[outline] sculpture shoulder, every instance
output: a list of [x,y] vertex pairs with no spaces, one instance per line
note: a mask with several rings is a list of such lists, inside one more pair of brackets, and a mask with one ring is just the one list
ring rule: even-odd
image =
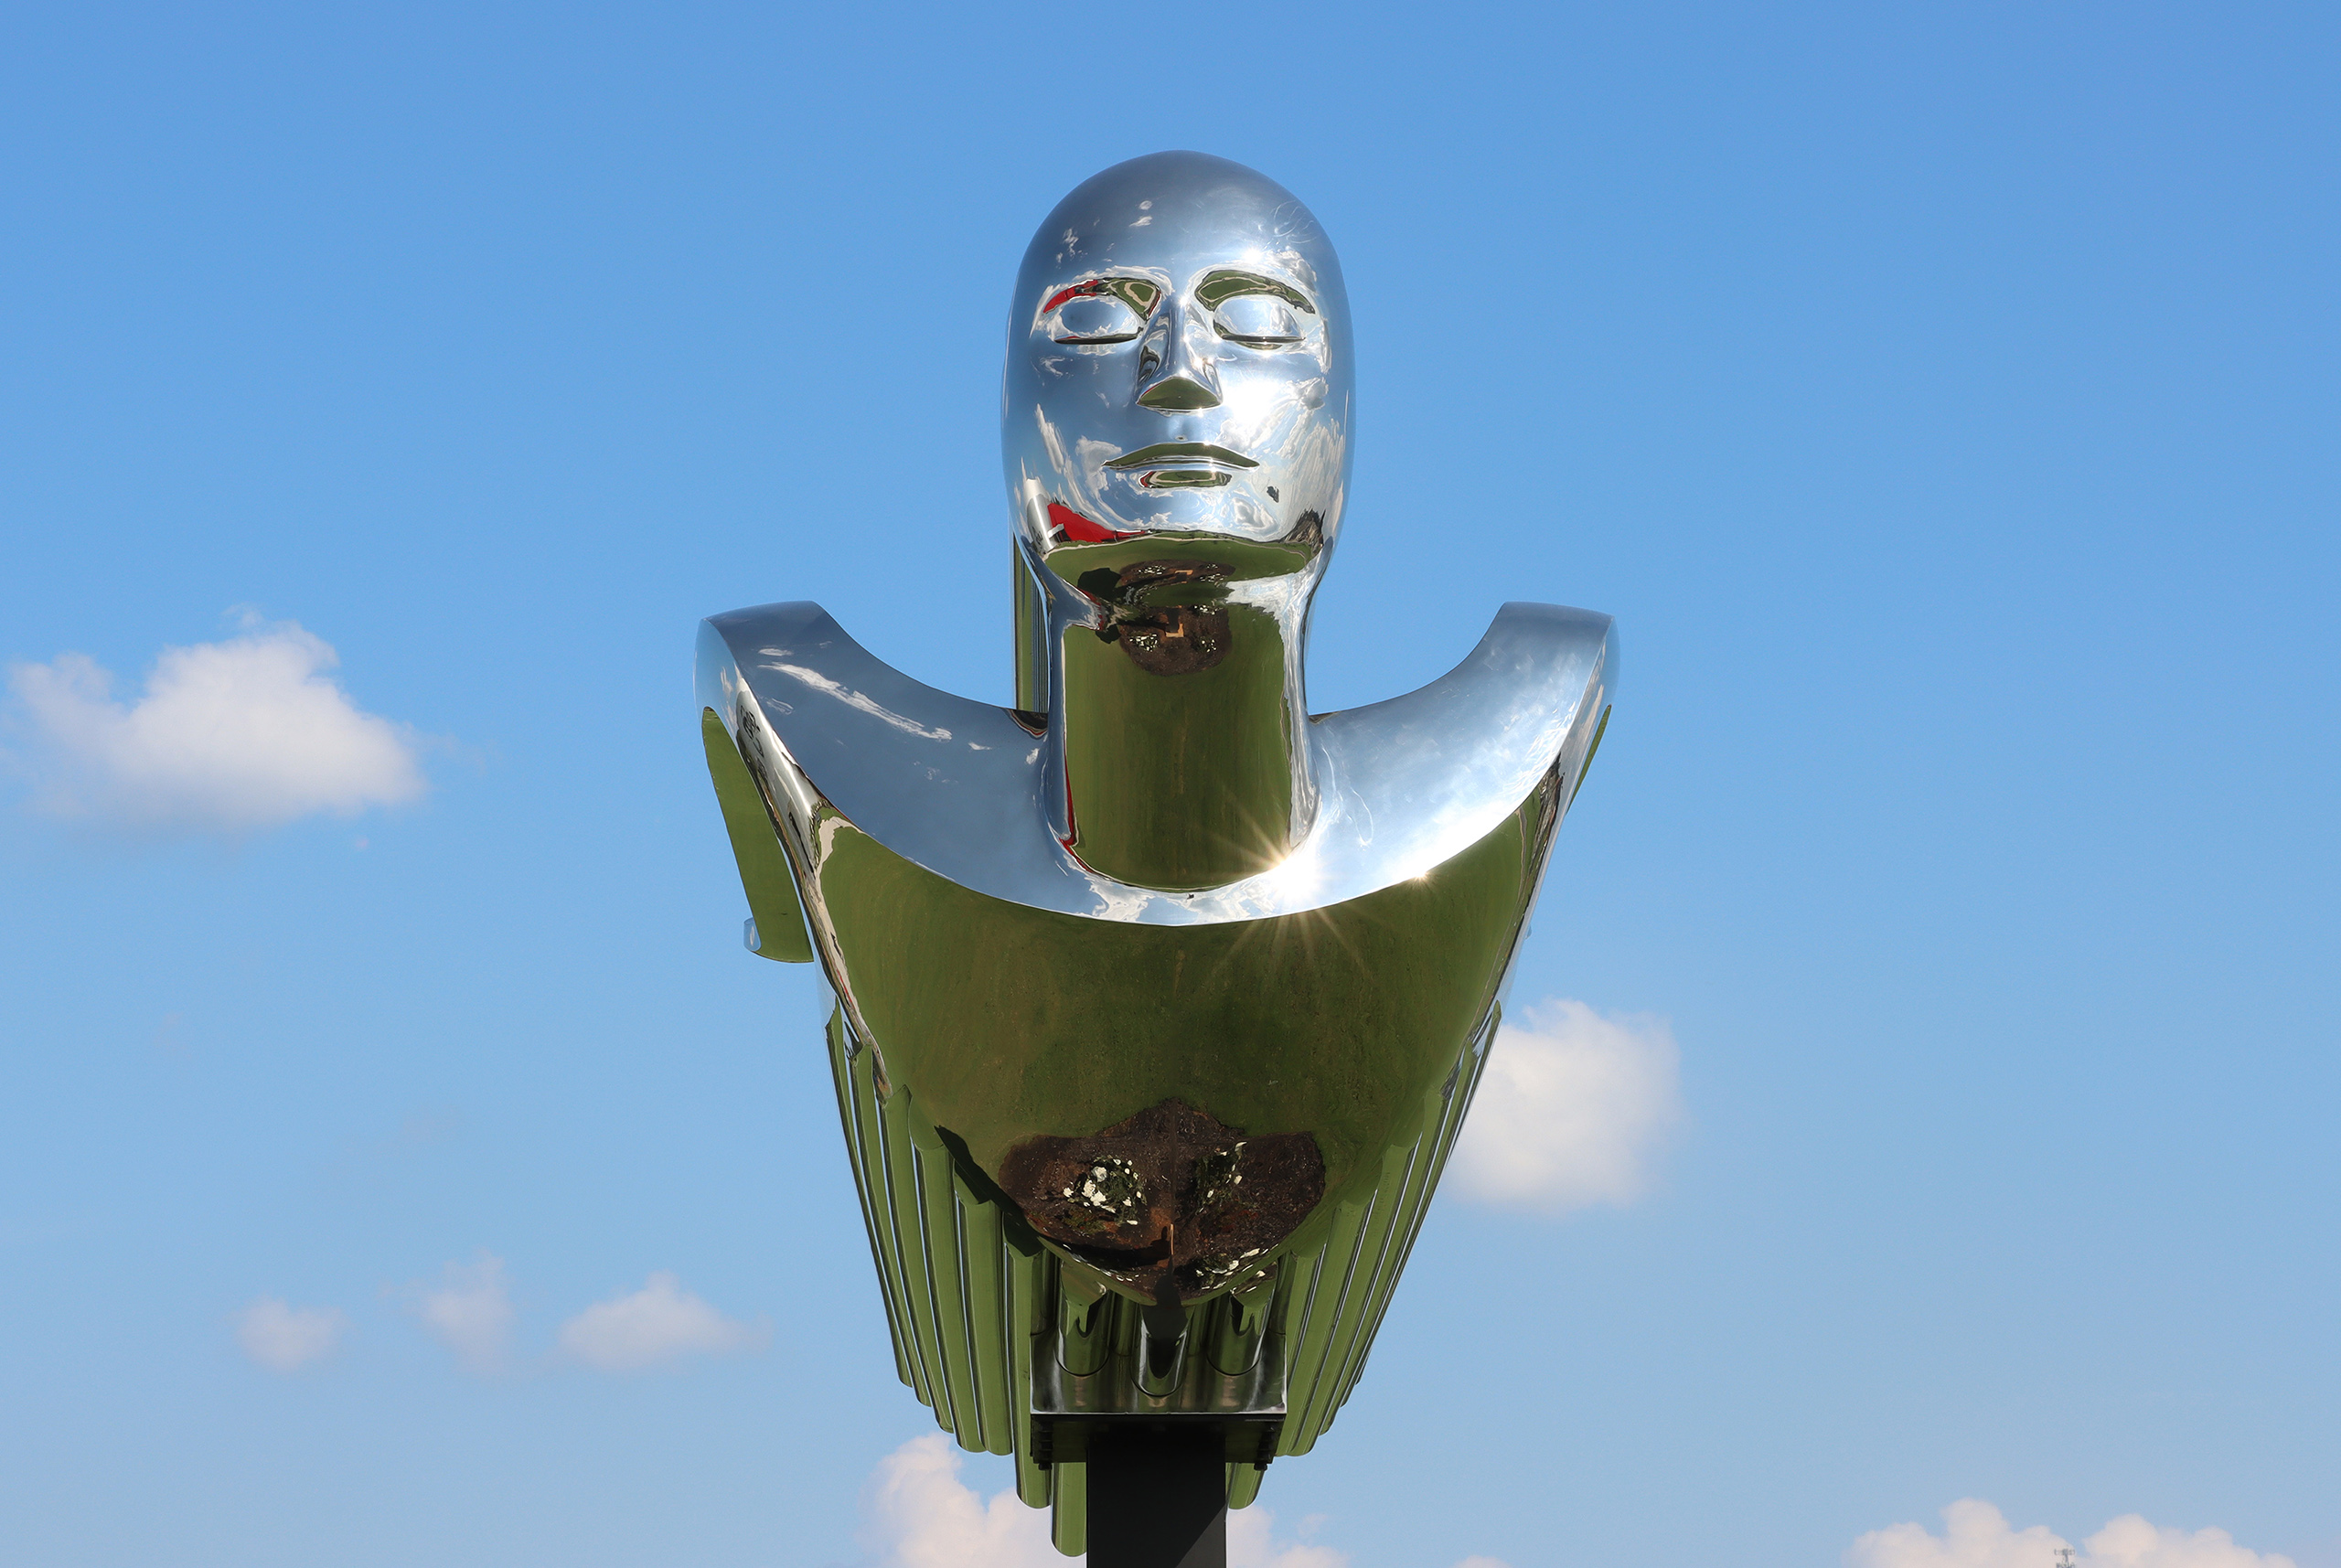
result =
[[770,791],[788,797],[804,828],[825,807],[908,859],[980,891],[1032,890],[1022,901],[1047,901],[1065,878],[1053,841],[1036,830],[1042,739],[1012,712],[926,686],[865,650],[816,603],[798,602],[761,606],[711,617],[700,625],[695,683],[700,706],[717,714]]
[[1046,733],[1032,718],[928,687],[871,656],[816,604],[794,602],[714,616],[701,625],[696,682],[700,706],[717,714],[807,853],[814,818],[832,813],[899,856],[963,886],[1012,902],[1128,923],[1176,924],[1269,917],[1356,898],[1437,868],[1486,837],[1559,769],[1564,802],[1573,791],[1615,684],[1616,645],[1609,618],[1587,612],[1523,603],[1505,605],[1471,655],[1440,680],[1389,701],[1314,718],[1308,729],[1319,805],[1309,837],[1278,869],[1221,889],[1177,895],[1128,885],[1089,870],[1047,830],[1042,799]]
[[947,776],[989,753],[1032,752],[1035,738],[1010,711],[929,687],[886,664],[865,649],[816,603],[793,601],[711,616],[702,624],[696,684],[701,704],[721,713],[744,691],[753,695],[759,710],[807,742],[869,753],[878,773],[907,767],[927,781],[937,767]]
[[1517,799],[1509,783],[1529,768],[1539,777],[1565,747],[1569,727],[1592,695],[1606,708],[1617,681],[1618,650],[1613,619],[1598,613],[1546,604],[1508,602],[1470,655],[1446,676],[1410,693],[1363,707],[1317,716],[1312,720],[1327,750],[1356,767],[1372,765],[1377,776],[1412,771],[1437,759],[1442,773],[1461,769]]
[[1327,870],[1342,881],[1397,880],[1441,863],[1516,809],[1550,773],[1560,772],[1564,803],[1581,775],[1618,684],[1618,650],[1614,622],[1605,614],[1561,606],[1514,602],[1504,605],[1474,650],[1448,674],[1419,689],[1383,702],[1319,717],[1310,725],[1323,786],[1319,833]]

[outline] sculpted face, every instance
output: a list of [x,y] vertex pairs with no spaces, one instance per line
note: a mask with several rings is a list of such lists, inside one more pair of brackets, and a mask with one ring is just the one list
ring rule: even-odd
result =
[[1222,551],[1226,576],[1237,579],[1320,569],[1337,534],[1348,475],[1352,380],[1347,305],[1337,258],[1311,214],[1284,188],[1240,165],[1195,153],[1162,153],[1120,164],[1087,180],[1060,202],[1027,250],[1011,309],[1003,400],[1003,463],[1019,528],[1029,545],[1061,572],[1076,562],[1052,559],[1069,549],[1170,535],[1283,548]]

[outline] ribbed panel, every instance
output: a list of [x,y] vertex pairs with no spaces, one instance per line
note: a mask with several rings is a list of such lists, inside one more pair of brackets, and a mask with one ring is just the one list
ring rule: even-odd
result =
[[1341,1362],[1322,1386],[1312,1393],[1312,1416],[1319,1416],[1319,1430],[1328,1429],[1352,1385],[1395,1285],[1400,1261],[1415,1224],[1425,1209],[1425,1189],[1436,1152],[1435,1139],[1426,1138],[1405,1149],[1403,1162],[1398,1149],[1388,1151],[1384,1172],[1396,1174],[1397,1199],[1388,1211],[1391,1223],[1378,1239],[1370,1274],[1359,1296],[1359,1307]]
[[1083,1463],[1060,1463],[1049,1472],[1052,1478],[1052,1543],[1060,1553],[1068,1556],[1079,1556],[1086,1551],[1086,1466]]
[[1036,1243],[1003,1232],[1004,1276],[1008,1301],[1006,1330],[1010,1370],[1010,1409],[1018,1493],[1022,1501],[1034,1508],[1049,1506],[1051,1492],[1050,1472],[1033,1463],[1031,1395],[1034,1337],[1047,1328],[1052,1303],[1048,1288],[1049,1261]]
[[1287,1424],[1288,1452],[1304,1453],[1331,1422],[1335,1382],[1353,1349],[1369,1305],[1368,1290],[1394,1226],[1412,1148],[1403,1146],[1386,1150],[1380,1181],[1352,1225],[1338,1227],[1327,1248],[1320,1281],[1339,1281],[1329,1300],[1320,1284],[1317,1322],[1310,1326],[1307,1344],[1287,1396],[1294,1413]]
[[[903,1086],[881,1098],[871,1052],[855,1049],[840,1009],[833,1011],[827,1033],[840,1115],[893,1339],[898,1373],[965,1448],[1015,1456],[1019,1496],[1031,1506],[1053,1505],[1058,1549],[1077,1553],[1086,1541],[1083,1467],[1068,1464],[1043,1471],[1031,1460],[1033,1337],[1051,1328],[1058,1281],[1054,1260],[992,1200],[978,1196]],[[1478,1085],[1499,1017],[1492,1008],[1447,1081],[1425,1095],[1414,1140],[1387,1147],[1372,1192],[1337,1206],[1323,1246],[1312,1253],[1284,1256],[1271,1311],[1282,1318],[1288,1414],[1277,1448],[1282,1456],[1308,1453],[1355,1387]],[[1241,1508],[1256,1495],[1261,1473],[1241,1465],[1230,1470],[1231,1504]],[[1114,1313],[1116,1332],[1129,1330],[1136,1314]]]
[[1337,1206],[1331,1233],[1322,1250],[1304,1264],[1300,1256],[1288,1256],[1284,1266],[1307,1268],[1306,1288],[1296,1291],[1286,1337],[1288,1347],[1288,1407],[1297,1413],[1287,1421],[1279,1445],[1281,1454],[1306,1453],[1317,1433],[1305,1420],[1305,1413],[1330,1351],[1333,1326],[1349,1285],[1368,1209],[1352,1202]]
[[955,1167],[951,1153],[925,1118],[914,1114],[907,1088],[880,1097],[871,1052],[855,1049],[840,1009],[833,1009],[828,1032],[842,1123],[893,1338],[898,1374],[935,1413],[940,1425],[967,1449],[1006,1455],[1029,1449],[1029,1339],[1037,1324],[1046,1281],[1038,1245],[1011,1240],[999,1202],[979,1197]]
[[[1335,1414],[1347,1401],[1362,1374],[1372,1345],[1409,1257],[1483,1068],[1500,1014],[1493,1010],[1459,1068],[1455,1079],[1439,1092],[1436,1107],[1426,1105],[1434,1127],[1427,1148],[1428,1158],[1417,1162],[1417,1187],[1405,1209],[1404,1232],[1386,1263],[1353,1354],[1330,1406]],[[1324,1426],[1332,1424],[1330,1413]]]
[[1288,1418],[1279,1437],[1279,1455],[1305,1455],[1330,1426],[1358,1379],[1438,1184],[1478,1081],[1500,1014],[1493,1008],[1458,1061],[1450,1079],[1426,1094],[1415,1140],[1385,1148],[1379,1182],[1363,1204],[1342,1204],[1325,1245],[1313,1258],[1286,1257],[1293,1286],[1287,1318],[1287,1342],[1294,1347],[1288,1382]]
[[925,1359],[918,1345],[905,1285],[906,1270],[894,1221],[892,1186],[887,1175],[882,1134],[870,1087],[871,1066],[868,1052],[855,1052],[840,1009],[833,1008],[826,1032],[850,1161],[873,1255],[900,1377],[925,1403],[932,1404]]

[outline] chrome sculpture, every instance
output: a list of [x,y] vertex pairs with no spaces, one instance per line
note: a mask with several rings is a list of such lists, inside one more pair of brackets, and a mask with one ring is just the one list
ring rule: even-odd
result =
[[1423,690],[1348,712],[1309,714],[1302,662],[1309,601],[1340,534],[1349,480],[1354,357],[1339,261],[1309,210],[1273,181],[1224,159],[1168,152],[1109,167],[1064,198],[1027,250],[1011,303],[1002,409],[1004,471],[1013,516],[1016,706],[1001,709],[929,688],[875,660],[815,604],[776,603],[703,623],[696,676],[707,754],[750,904],[749,945],[770,958],[818,961],[833,995],[827,1034],[841,1121],[902,1377],[965,1447],[1013,1455],[1023,1500],[1055,1507],[1054,1539],[1070,1554],[1087,1539],[1085,1461],[1123,1423],[1187,1424],[1224,1469],[1227,1505],[1250,1503],[1271,1456],[1308,1453],[1353,1389],[1476,1084],[1555,831],[1598,746],[1617,675],[1616,641],[1605,615],[1511,603],[1462,665]]

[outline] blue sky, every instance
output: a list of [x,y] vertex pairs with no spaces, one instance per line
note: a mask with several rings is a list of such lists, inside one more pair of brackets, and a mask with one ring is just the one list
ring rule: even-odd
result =
[[[1979,1568],[2030,1563],[2052,1531],[2095,1563],[2341,1565],[2336,980],[2336,81],[2341,29],[2326,8],[2042,5],[1190,12],[946,8],[15,6],[0,29],[0,661],[12,665],[0,748],[0,1539],[38,1565],[912,1563],[925,1525],[1009,1484],[989,1458],[952,1476],[892,1368],[821,1065],[810,976],[741,952],[743,907],[695,740],[688,659],[698,616],[809,597],[893,664],[975,697],[1011,695],[996,402],[1006,292],[1031,228],[1081,177],[1137,153],[1191,146],[1255,165],[1307,199],[1342,251],[1361,353],[1357,472],[1342,550],[1317,603],[1310,697],[1331,709],[1414,688],[1459,659],[1504,599],[1555,600],[1619,616],[1625,682],[1601,758],[1564,832],[1513,995],[1670,1064],[1626,1179],[1522,1208],[1493,1185],[1441,1198],[1357,1397],[1317,1452],[1270,1473],[1254,1562],[1286,1568],[1950,1563],[1940,1510],[1966,1498]],[[274,679],[321,753],[270,782],[201,772],[162,719],[203,709],[204,668]],[[2099,1530],[2133,1512],[2168,1533],[2143,1557]]]

